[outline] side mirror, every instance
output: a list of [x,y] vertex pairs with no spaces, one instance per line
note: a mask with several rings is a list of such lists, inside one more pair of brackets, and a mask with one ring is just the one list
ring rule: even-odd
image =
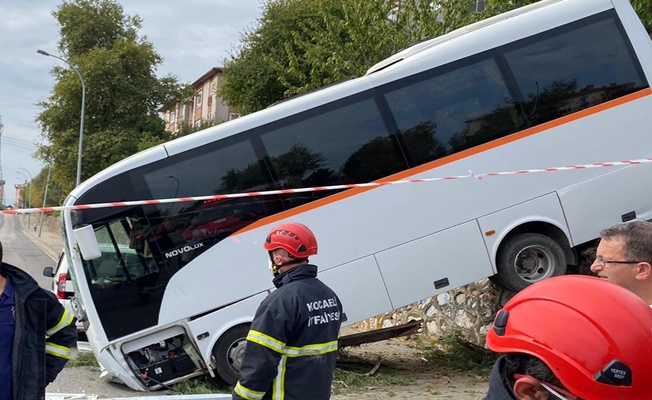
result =
[[50,266],[43,268],[43,276],[51,278],[55,276],[53,267],[48,267]]
[[102,255],[92,225],[84,225],[73,230],[80,251],[82,256],[86,260],[93,260],[101,257]]

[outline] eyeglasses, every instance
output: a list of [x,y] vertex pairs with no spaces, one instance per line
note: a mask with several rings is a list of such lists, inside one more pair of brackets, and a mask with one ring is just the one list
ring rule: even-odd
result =
[[[543,382],[533,377],[530,377],[537,380],[541,386],[545,389],[557,399],[564,400],[582,400],[580,397],[576,396],[564,389],[555,386],[548,383]],[[514,379],[519,379],[525,377],[529,375],[514,374]]]
[[614,260],[604,260],[602,257],[598,256],[597,258],[596,256],[594,263],[602,267],[603,267],[607,264],[634,264],[639,263],[644,261],[634,261]]

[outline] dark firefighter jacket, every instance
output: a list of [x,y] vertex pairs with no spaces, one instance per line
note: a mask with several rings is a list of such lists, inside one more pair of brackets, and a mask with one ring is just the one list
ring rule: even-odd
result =
[[12,353],[12,372],[13,400],[36,400],[44,398],[46,385],[52,382],[63,368],[70,357],[70,348],[75,345],[77,334],[74,316],[65,310],[53,294],[39,287],[36,281],[26,273],[16,267],[3,263],[0,269],[5,277],[11,280],[14,291],[16,309],[15,314],[16,321]]
[[507,385],[503,378],[501,373],[502,367],[504,363],[504,356],[501,356],[495,363],[492,369],[489,380],[489,388],[487,396],[482,400],[516,400],[511,390]]
[[306,400],[325,400],[330,398],[332,380],[337,356],[339,331],[342,320],[342,307],[338,297],[329,287],[317,279],[317,267],[313,265],[301,265],[274,278],[274,284],[278,289],[268,296],[259,306],[247,337],[247,345],[240,373],[241,377],[233,392],[233,399],[257,400],[261,399]]

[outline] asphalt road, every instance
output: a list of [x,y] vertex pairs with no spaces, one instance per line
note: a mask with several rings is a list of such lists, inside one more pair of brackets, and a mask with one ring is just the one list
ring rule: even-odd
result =
[[[42,276],[43,268],[47,266],[55,267],[56,261],[38,247],[22,232],[20,224],[23,217],[27,222],[27,216],[21,215],[10,215],[0,214],[0,239],[3,249],[3,262],[8,263],[20,268],[28,273],[44,288],[51,290],[52,279]],[[30,216],[33,221],[35,216]]]

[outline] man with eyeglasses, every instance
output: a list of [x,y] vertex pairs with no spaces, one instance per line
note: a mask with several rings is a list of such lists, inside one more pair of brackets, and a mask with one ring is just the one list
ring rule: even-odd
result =
[[651,306],[652,302],[652,222],[640,221],[634,221],[620,224],[603,230],[600,235],[601,239],[596,252],[596,258],[590,269],[599,277],[621,286],[635,293]]
[[576,400],[637,400],[652,399],[652,392],[649,375],[652,370],[652,311],[645,302],[628,290],[595,277],[575,275],[567,275],[552,278],[536,283],[518,293],[498,312],[486,338],[487,345],[491,350],[503,354],[496,362],[490,376],[489,391],[485,400],[551,400],[555,399]]

